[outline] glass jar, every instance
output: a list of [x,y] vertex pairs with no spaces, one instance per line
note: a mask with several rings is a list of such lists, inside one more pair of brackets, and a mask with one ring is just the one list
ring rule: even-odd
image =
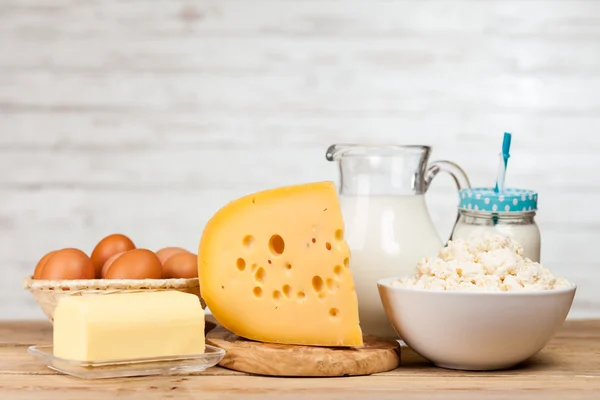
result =
[[473,236],[480,236],[485,233],[500,234],[509,237],[517,242],[523,247],[524,255],[533,261],[540,262],[541,242],[541,237],[539,228],[535,221],[538,195],[535,191],[524,189],[506,189],[501,193],[496,193],[492,188],[469,188],[460,190],[459,217],[453,231],[451,239],[461,238],[466,239]]

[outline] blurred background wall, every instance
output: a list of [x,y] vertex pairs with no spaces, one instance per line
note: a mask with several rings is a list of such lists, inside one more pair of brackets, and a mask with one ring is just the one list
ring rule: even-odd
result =
[[[326,147],[335,142],[433,144],[433,158],[454,160],[468,172],[472,185],[493,185],[503,131],[514,133],[506,185],[536,189],[541,193],[538,220],[543,236],[542,262],[551,270],[580,284],[570,318],[600,316],[600,267],[596,253],[600,233],[600,1],[507,1],[227,0],[201,1],[1,0],[0,5],[0,266],[0,318],[44,318],[30,294],[22,290],[22,281],[43,254],[54,248],[77,247],[89,252],[102,236],[115,232],[126,233],[141,247],[156,248],[177,244],[195,250],[205,222],[217,208],[235,197],[274,186],[337,178],[336,166],[324,160]],[[448,235],[455,217],[457,197],[450,177],[438,177],[428,195],[429,208],[443,238]]]

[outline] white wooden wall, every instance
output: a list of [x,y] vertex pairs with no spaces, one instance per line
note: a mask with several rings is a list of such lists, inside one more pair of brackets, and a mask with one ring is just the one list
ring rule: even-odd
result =
[[[507,185],[537,189],[540,193],[539,223],[543,236],[543,262],[557,274],[569,277],[580,285],[571,317],[600,317],[600,268],[597,255],[600,235],[600,1],[508,1],[228,0],[202,1],[0,0],[0,265],[0,318],[42,318],[42,313],[20,283],[43,253],[71,245],[89,251],[102,236],[117,231],[130,235],[139,246],[155,248],[173,244],[195,249],[206,219],[225,202],[252,191],[299,182],[337,178],[337,169],[323,157],[328,144],[339,142],[432,144],[435,158],[455,160],[467,170],[474,185],[493,185],[502,134],[506,129],[514,133]],[[444,237],[450,229],[457,201],[450,178],[438,178],[428,197],[432,215]]]

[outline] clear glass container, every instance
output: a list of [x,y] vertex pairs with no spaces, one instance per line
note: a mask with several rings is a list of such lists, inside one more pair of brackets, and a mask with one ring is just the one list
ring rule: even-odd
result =
[[205,353],[199,354],[163,357],[116,360],[110,360],[94,362],[71,360],[57,357],[53,355],[53,345],[32,346],[27,349],[29,353],[49,368],[58,372],[84,379],[93,379],[161,375],[183,374],[203,371],[218,364],[224,358],[225,350],[209,345],[205,346]]
[[446,241],[439,237],[426,205],[425,196],[432,181],[439,172],[448,173],[455,181],[458,189],[471,187],[468,178],[460,166],[448,161],[430,161],[431,147],[421,145],[383,145],[337,144],[329,147],[326,156],[328,160],[338,163],[340,173],[339,196],[345,227],[345,238],[351,250],[350,263],[358,299],[361,327],[364,333],[385,337],[397,337],[383,309],[376,282],[383,278],[409,276],[414,274],[418,261],[423,257],[436,255]]
[[482,211],[459,209],[459,218],[453,231],[451,239],[460,238],[467,239],[471,236],[480,236],[487,233],[496,234],[507,236],[516,241],[523,247],[524,255],[534,261],[540,262],[541,244],[541,237],[539,228],[535,220],[536,211],[494,213]]

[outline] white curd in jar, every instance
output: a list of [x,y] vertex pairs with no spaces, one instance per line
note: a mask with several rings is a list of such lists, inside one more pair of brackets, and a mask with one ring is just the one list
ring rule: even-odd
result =
[[541,237],[539,228],[535,220],[538,196],[536,192],[524,189],[506,189],[501,193],[497,193],[491,188],[469,188],[460,191],[459,218],[453,231],[451,239],[473,239],[486,234],[507,236],[518,242],[523,249],[523,255],[535,262],[540,262],[541,244]]

